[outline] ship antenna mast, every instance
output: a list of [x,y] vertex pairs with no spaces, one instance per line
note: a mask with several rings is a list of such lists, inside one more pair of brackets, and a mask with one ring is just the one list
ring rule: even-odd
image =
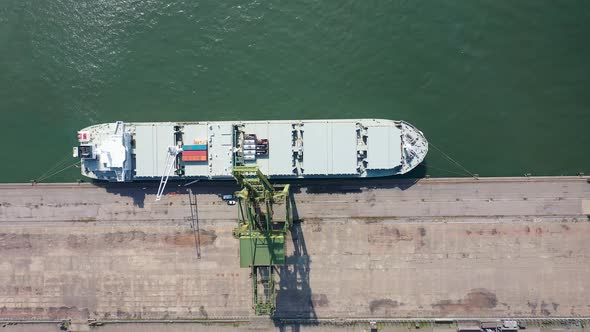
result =
[[175,164],[176,160],[176,156],[181,152],[182,152],[182,148],[175,146],[168,146],[168,152],[164,172],[161,178],[158,190],[155,201],[160,201],[167,183],[168,179],[171,174]]

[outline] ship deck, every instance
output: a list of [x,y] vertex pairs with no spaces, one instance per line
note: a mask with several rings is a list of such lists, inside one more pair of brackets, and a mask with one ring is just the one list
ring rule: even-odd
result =
[[[294,187],[295,212],[301,221],[287,240],[287,264],[281,271],[277,316],[310,319],[333,318],[450,317],[491,316],[573,317],[590,316],[590,245],[590,185],[585,177],[557,177],[553,178],[508,178],[393,180],[336,182],[324,181]],[[85,320],[89,318],[113,320],[204,318],[252,319],[249,270],[239,268],[238,241],[232,237],[237,208],[225,204],[218,196],[237,189],[229,182],[197,184],[200,237],[198,245],[187,218],[190,214],[185,187],[170,186],[171,192],[160,202],[154,202],[155,187],[151,184],[2,184],[0,191],[0,320],[63,319]]]
[[[231,179],[233,166],[242,164],[258,166],[263,173],[272,178],[335,177],[367,177],[403,174],[414,168],[423,160],[427,150],[427,143],[422,133],[412,126],[402,121],[375,119],[342,119],[338,120],[248,121],[187,122],[126,123],[125,127],[132,137],[132,144],[128,147],[133,157],[132,168],[133,177],[125,180],[157,180],[165,174],[168,147],[176,145],[181,141],[184,146],[200,146],[201,152],[184,151],[188,158],[178,158],[177,168],[186,178]],[[85,143],[101,153],[101,162],[91,159],[83,159],[83,173],[94,178],[114,180],[114,175],[108,165],[103,163],[108,153],[115,147],[125,147],[120,144],[105,146],[105,142],[111,142],[113,126],[105,124],[82,129],[81,133],[90,137]],[[189,154],[200,157],[192,159]],[[175,174],[171,174],[173,178],[178,178]]]

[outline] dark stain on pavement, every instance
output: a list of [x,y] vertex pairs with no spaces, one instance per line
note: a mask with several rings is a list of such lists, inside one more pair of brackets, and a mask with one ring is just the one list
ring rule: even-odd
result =
[[207,311],[206,311],[204,306],[200,306],[199,308],[199,312],[202,317],[207,318],[208,318],[208,314]]
[[70,234],[66,235],[54,234],[33,234],[11,233],[0,233],[0,251],[7,251],[22,250],[29,252],[46,251],[48,247],[52,249],[63,248],[78,251],[91,250],[96,248],[97,242],[99,247],[105,247],[110,249],[133,248],[141,247],[146,248],[158,247],[163,243],[170,246],[187,247],[191,247],[195,245],[195,236],[197,236],[201,246],[205,246],[212,245],[218,236],[214,230],[200,230],[199,234],[194,234],[192,230],[188,229],[180,231],[163,233],[149,233],[139,230],[122,231],[107,233]]
[[88,319],[90,314],[89,310],[85,308],[70,307],[66,306],[41,308],[41,307],[32,308],[28,307],[18,308],[9,308],[5,307],[0,307],[0,318],[5,319],[53,319],[57,320],[66,319]]
[[[177,232],[172,235],[168,235],[164,237],[164,242],[167,244],[182,247],[193,247],[195,244],[195,235],[191,230],[186,232]],[[209,231],[201,230],[199,234],[200,245],[205,246],[213,244],[217,237],[216,233],[213,231]]]
[[551,315],[550,311],[548,309],[549,304],[544,301],[542,301],[541,304],[541,313],[543,316],[547,316]]
[[326,294],[312,294],[311,300],[314,307],[328,307],[329,303],[329,301]]
[[0,233],[0,250],[24,249],[28,249],[32,248],[32,244],[31,239],[29,234],[7,233]]
[[373,300],[369,302],[369,309],[372,315],[373,314],[377,313],[382,314],[392,314],[394,309],[398,308],[401,304],[398,301],[390,299],[376,299],[378,300]]
[[472,312],[477,312],[482,310],[495,308],[497,306],[498,302],[496,295],[488,290],[483,288],[476,289],[472,289],[463,299],[457,300],[443,300],[431,306],[434,308],[440,310],[442,314]]
[[427,233],[425,228],[423,227],[419,227],[418,230],[416,247],[419,248],[424,247],[426,243],[424,240],[424,236],[425,237]]
[[424,227],[420,227],[418,228],[419,232],[419,233],[421,237],[425,237],[426,235],[426,229]]
[[392,245],[398,242],[403,241],[412,241],[414,238],[414,236],[405,231],[401,230],[396,227],[387,225],[381,225],[383,226],[374,228],[370,231],[368,239],[370,243],[375,244]]
[[528,301],[527,304],[527,306],[531,309],[531,313],[532,315],[536,315],[537,311],[538,303],[536,302],[532,302]]
[[87,247],[88,243],[88,239],[86,235],[75,235],[71,234],[67,236],[66,241],[68,245],[68,247],[75,249],[79,249],[83,247]]

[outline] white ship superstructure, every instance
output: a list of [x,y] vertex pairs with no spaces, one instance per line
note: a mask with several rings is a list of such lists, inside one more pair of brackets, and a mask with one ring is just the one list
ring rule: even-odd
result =
[[341,120],[214,121],[206,122],[170,122],[128,123],[120,122],[95,125],[85,128],[78,132],[79,145],[74,148],[74,156],[81,158],[81,174],[94,179],[116,182],[127,182],[137,180],[157,180],[167,175],[168,167],[172,178],[219,179],[231,179],[233,166],[246,165],[258,166],[261,171],[270,178],[359,177],[387,176],[407,173],[424,160],[428,150],[428,142],[422,133],[408,122],[377,119],[349,119]]

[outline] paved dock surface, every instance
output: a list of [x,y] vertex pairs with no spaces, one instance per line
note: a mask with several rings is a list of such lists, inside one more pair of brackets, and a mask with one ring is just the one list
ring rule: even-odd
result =
[[[322,318],[502,316],[569,317],[590,316],[590,185],[587,178],[577,177],[554,178],[441,179],[323,182],[295,187],[293,198],[298,220],[288,240],[287,265],[281,268],[277,317]],[[239,269],[238,242],[231,235],[235,225],[236,207],[226,205],[219,197],[236,189],[232,183],[198,183],[193,186],[198,198],[199,223],[198,246],[188,218],[190,212],[186,188],[173,184],[168,195],[155,203],[153,183],[120,185],[64,184],[0,184],[0,319],[159,319],[252,317],[249,269]]]

